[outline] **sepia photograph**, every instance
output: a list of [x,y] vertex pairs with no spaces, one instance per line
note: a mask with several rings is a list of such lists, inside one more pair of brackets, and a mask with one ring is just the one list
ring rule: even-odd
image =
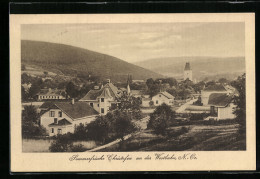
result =
[[[231,21],[187,21],[185,17],[183,21],[133,22],[66,22],[61,23],[57,22],[20,23],[20,37],[17,41],[20,51],[16,56],[20,58],[19,73],[15,76],[21,79],[17,85],[16,92],[20,91],[20,117],[16,118],[20,125],[16,125],[16,129],[20,128],[20,146],[22,154],[40,154],[65,153],[73,157],[68,160],[88,160],[78,156],[84,153],[100,154],[110,152],[117,152],[113,159],[118,160],[123,152],[137,153],[148,152],[156,152],[155,159],[170,159],[174,156],[159,152],[219,152],[248,152],[248,127],[255,129],[250,121],[255,120],[254,116],[247,115],[249,107],[247,102],[248,78],[246,67],[247,61],[253,60],[247,58],[246,45],[246,22],[237,20]],[[196,159],[195,154],[187,153],[192,157]]]
[[245,63],[245,24],[240,22],[228,23],[216,22],[212,23],[181,23],[149,24],[82,24],[50,25],[46,24],[34,25],[21,25],[21,58],[22,120],[23,152],[80,152],[89,150],[94,151],[144,151],[225,150],[245,150],[246,146]]

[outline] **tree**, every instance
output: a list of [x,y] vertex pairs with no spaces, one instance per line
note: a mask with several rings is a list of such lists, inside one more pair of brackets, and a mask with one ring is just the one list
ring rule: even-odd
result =
[[32,86],[30,87],[28,95],[30,98],[34,98],[37,94],[38,92],[39,94],[41,87],[42,89],[43,83],[44,82],[40,79],[35,80],[37,81],[32,82]]
[[26,70],[26,68],[24,64],[21,65],[21,70],[24,71]]
[[231,85],[237,89],[239,94],[239,95],[234,97],[234,103],[236,106],[234,110],[234,114],[236,115],[236,119],[238,122],[240,126],[240,130],[241,132],[245,132],[246,128],[246,106],[245,85],[246,76],[245,73],[243,75],[238,77],[236,81],[231,82]]
[[111,123],[109,120],[110,116],[110,113],[109,113],[105,116],[99,116],[93,121],[89,124],[88,124],[86,128],[87,130],[87,136],[94,140],[101,141],[103,143],[108,139],[108,135],[110,131]]
[[228,82],[229,81],[225,78],[221,78],[217,81],[222,84],[223,84]]
[[67,152],[71,150],[69,149],[73,146],[72,141],[70,135],[71,134],[60,135],[60,133],[57,137],[57,139],[53,142],[52,143],[50,147],[49,148],[50,151],[53,152]]
[[86,127],[82,124],[78,125],[80,126],[75,127],[75,129],[73,134],[73,138],[77,139],[78,140],[83,140],[87,138],[87,131]]
[[146,84],[149,89],[154,83],[154,80],[152,78],[148,78],[150,79],[147,79]]
[[46,129],[42,126],[39,123],[39,116],[37,112],[35,107],[31,105],[32,106],[24,106],[24,109],[22,113],[22,136],[23,138],[28,137],[38,136],[42,135],[46,135]]
[[118,101],[120,102],[118,105],[118,110],[122,111],[123,112],[129,113],[133,118],[134,119],[140,119],[141,117],[141,111],[140,107],[142,102],[140,98],[136,98],[132,96],[126,95],[128,94],[123,94],[119,99]]
[[167,83],[172,87],[173,86],[177,86],[178,83],[176,79],[174,78],[165,78],[167,79],[163,79],[163,83]]
[[137,128],[133,122],[131,117],[128,113],[117,110],[113,114],[114,120],[113,124],[113,128],[118,138],[119,136],[123,142],[124,139],[124,136],[133,132],[137,130]]
[[73,82],[69,82],[66,86],[66,92],[69,96],[73,98],[77,97],[78,93],[77,89],[76,88],[76,87]]
[[170,121],[174,120],[175,118],[175,113],[176,112],[172,111],[171,107],[163,103],[163,104],[157,107],[154,112],[150,115],[150,119],[148,124],[148,128],[149,128],[153,129],[155,133],[159,135],[159,134],[163,135],[167,134],[166,129],[168,128]]
[[21,87],[21,93],[22,101],[26,101],[28,99],[28,95],[27,92],[26,92],[24,87],[22,85]]
[[47,76],[48,74],[48,72],[46,71],[44,71],[44,75]]

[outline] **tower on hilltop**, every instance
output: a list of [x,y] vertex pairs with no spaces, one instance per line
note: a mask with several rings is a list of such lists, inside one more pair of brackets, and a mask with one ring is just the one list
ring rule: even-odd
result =
[[188,79],[192,81],[192,70],[190,66],[190,63],[188,62],[187,61],[184,69],[184,80]]

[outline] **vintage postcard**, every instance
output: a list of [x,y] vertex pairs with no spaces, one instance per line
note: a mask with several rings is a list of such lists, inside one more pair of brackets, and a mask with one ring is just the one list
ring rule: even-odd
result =
[[10,15],[10,97],[11,172],[63,172],[122,171],[215,171],[256,170],[255,85],[255,17],[253,13],[202,13],[190,14],[102,14]]

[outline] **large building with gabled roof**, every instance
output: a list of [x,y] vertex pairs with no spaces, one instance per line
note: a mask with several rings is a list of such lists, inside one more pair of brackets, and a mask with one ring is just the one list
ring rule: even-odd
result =
[[74,133],[75,127],[76,127],[81,124],[86,125],[92,121],[95,120],[98,115],[99,115],[97,111],[96,111],[88,104],[84,102],[74,102],[74,100],[70,101],[72,102],[46,102],[41,105],[40,108],[41,109],[40,124],[45,127],[49,136],[53,136],[59,134]]
[[108,82],[108,83],[98,90],[91,90],[82,98],[79,101],[88,103],[94,109],[100,114],[102,114],[104,115],[108,113],[110,109],[117,105],[117,99],[122,95],[120,90],[110,82]]

